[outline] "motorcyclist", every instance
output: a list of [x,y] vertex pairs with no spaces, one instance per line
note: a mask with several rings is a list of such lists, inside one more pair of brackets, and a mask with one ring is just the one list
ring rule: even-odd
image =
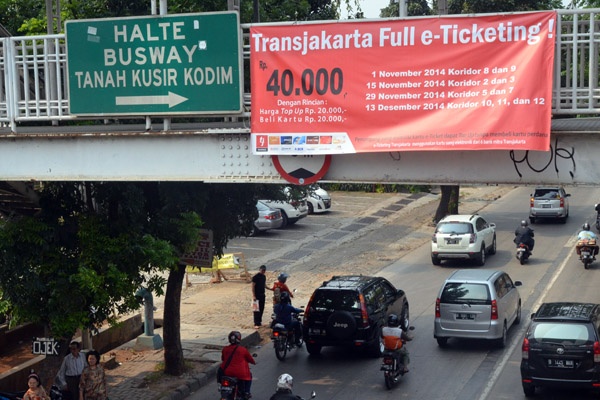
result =
[[292,393],[293,381],[293,377],[285,372],[284,374],[280,375],[277,382],[277,389],[275,393],[270,398],[270,400],[297,400],[302,398]]
[[[583,224],[582,229],[579,233],[577,239],[578,239],[576,247],[577,254],[580,255],[581,247],[586,246],[590,240],[597,241],[597,235],[590,229],[590,225],[587,222]],[[599,247],[596,243],[593,247],[593,257],[598,253]]]
[[529,252],[531,254],[535,244],[535,240],[533,239],[534,235],[534,231],[528,225],[527,220],[522,220],[519,227],[515,231],[515,235],[514,242],[517,246],[522,243],[528,246]]
[[240,331],[231,331],[228,336],[229,345],[223,348],[221,358],[222,359],[221,368],[223,368],[223,375],[231,377],[237,378],[238,382],[238,386],[243,393],[243,398],[248,399],[252,398],[251,393],[252,375],[249,368],[249,364],[256,364],[255,360],[246,348],[240,345],[242,337]]
[[403,345],[405,341],[411,341],[412,337],[405,331],[409,328],[406,326],[402,329],[400,320],[396,314],[389,314],[387,322],[387,326],[383,326],[381,334],[385,350],[392,351],[398,356],[404,367],[404,373],[408,372],[408,366],[410,361],[408,349]]
[[304,310],[293,307],[290,303],[290,295],[286,292],[282,292],[281,295],[280,302],[274,306],[275,319],[275,323],[283,324],[288,332],[293,331],[294,333],[296,345],[301,347],[302,330],[299,321],[292,317],[292,314],[299,314]]

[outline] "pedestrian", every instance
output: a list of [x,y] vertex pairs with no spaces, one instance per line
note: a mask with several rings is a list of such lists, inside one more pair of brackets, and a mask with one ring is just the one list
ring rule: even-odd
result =
[[41,385],[40,379],[38,375],[33,373],[28,376],[28,389],[21,400],[50,400],[49,396]]
[[266,274],[266,266],[262,264],[259,268],[259,272],[254,275],[252,279],[252,291],[253,301],[258,301],[258,310],[255,309],[253,313],[254,317],[254,326],[257,330],[262,324],[262,319],[264,311],[265,305]]
[[76,400],[79,399],[79,384],[81,375],[86,364],[86,356],[80,352],[80,342],[74,341],[69,345],[70,353],[64,358],[58,373],[57,376],[57,382],[60,388],[69,392],[72,400]]
[[79,387],[79,400],[107,400],[107,387],[105,373],[103,368],[100,364],[100,356],[98,352],[94,350],[87,352],[86,360],[88,364],[82,372]]

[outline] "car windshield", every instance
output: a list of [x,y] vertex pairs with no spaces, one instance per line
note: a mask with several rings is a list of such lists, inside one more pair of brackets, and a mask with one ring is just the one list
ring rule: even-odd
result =
[[355,311],[360,310],[360,306],[358,296],[355,291],[343,290],[319,290],[315,292],[311,305],[316,311],[338,310],[343,311]]
[[468,234],[473,232],[472,224],[467,223],[453,222],[441,223],[437,228],[437,233],[448,234]]
[[555,189],[536,189],[534,196],[535,198],[550,199],[555,199],[560,197],[558,191]]
[[579,323],[571,323],[539,322],[534,325],[532,331],[531,338],[543,343],[544,342],[578,345],[582,345],[593,341],[594,340],[591,336],[587,325]]
[[490,304],[490,296],[487,284],[461,283],[447,283],[445,286],[440,299],[442,303],[466,304]]

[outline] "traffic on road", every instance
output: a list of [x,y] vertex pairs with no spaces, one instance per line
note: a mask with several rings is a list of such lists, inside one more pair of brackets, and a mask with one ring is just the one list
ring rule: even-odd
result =
[[[541,399],[585,399],[598,398],[593,389],[600,390],[600,346],[597,321],[588,324],[585,319],[594,319],[595,305],[600,304],[600,263],[596,261],[584,268],[576,251],[577,237],[586,221],[593,224],[596,218],[594,207],[600,197],[600,189],[584,187],[569,187],[569,214],[563,219],[537,219],[529,225],[535,232],[535,247],[526,265],[515,258],[515,230],[525,218],[529,220],[531,187],[514,187],[504,191],[502,196],[478,210],[471,210],[495,225],[495,255],[485,260],[484,265],[468,258],[446,259],[438,265],[432,265],[432,236],[436,228],[425,220],[422,230],[401,231],[402,219],[389,223],[373,222],[365,228],[365,233],[345,242],[330,241],[326,257],[321,251],[306,255],[305,265],[293,265],[298,271],[316,269],[325,274],[330,262],[337,268],[357,256],[348,249],[380,246],[392,233],[405,232],[391,239],[387,248],[402,242],[419,243],[373,274],[384,278],[395,287],[404,291],[410,308],[410,325],[414,327],[413,340],[407,343],[410,354],[410,371],[391,390],[386,387],[380,370],[381,359],[373,356],[376,351],[362,352],[349,347],[327,346],[310,355],[305,346],[289,354],[283,362],[276,359],[271,346],[251,349],[259,354],[257,365],[252,367],[253,381],[252,388],[253,398],[268,399],[276,390],[277,378],[284,372],[294,377],[294,394],[308,398],[313,390],[323,399],[384,399],[399,398],[446,399],[520,399],[534,396]],[[269,231],[263,235],[233,240],[228,247],[228,251],[242,251],[253,264],[267,262],[271,265],[304,241],[308,243],[331,234],[328,230],[350,225],[375,214],[392,203],[391,197],[382,199],[370,194],[340,195],[333,193],[331,212],[309,216],[286,228]],[[479,305],[465,300],[458,311],[449,309],[446,318],[460,318],[463,328],[478,320],[478,313],[498,318],[502,310],[491,311],[508,293],[518,293],[511,301],[509,322],[499,335],[446,335],[442,343],[435,338],[434,323],[438,314],[440,289],[456,270],[498,272],[490,285],[495,285],[490,300],[483,296]],[[552,318],[549,304],[559,304],[580,326],[562,324],[552,332],[542,332],[542,328],[555,326],[544,319]],[[538,369],[545,369],[546,373],[528,371],[522,376],[522,364],[531,360],[539,347],[552,354],[537,358]],[[192,399],[217,398],[215,382],[190,395]],[[580,387],[565,387],[561,378],[578,376]],[[591,354],[587,357],[572,354],[573,344]],[[546,311],[533,317],[537,322],[532,325],[532,315],[544,305]],[[466,285],[456,284],[448,290],[465,289]],[[527,331],[532,326],[541,328],[538,332]],[[433,210],[437,204],[423,205]]]

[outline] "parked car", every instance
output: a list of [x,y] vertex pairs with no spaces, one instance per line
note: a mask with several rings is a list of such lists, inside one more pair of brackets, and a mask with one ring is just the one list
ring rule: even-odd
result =
[[319,354],[323,346],[347,346],[353,348],[363,349],[374,356],[379,357],[384,349],[380,339],[381,331],[387,320],[388,315],[393,313],[399,316],[408,326],[409,314],[409,304],[404,291],[396,289],[389,281],[381,277],[375,277],[350,275],[348,276],[335,276],[324,283],[314,291],[305,310],[303,322],[303,333],[308,352],[312,355]]
[[530,324],[523,340],[522,349],[521,374],[523,390],[526,396],[533,396],[537,387],[584,388],[600,393],[600,304],[571,302],[543,303],[536,312],[532,315]]
[[309,214],[318,213],[323,213],[328,211],[331,207],[331,198],[327,191],[323,189],[317,184],[313,184],[308,186],[307,193],[307,202]]
[[481,216],[477,214],[470,215],[448,215],[439,221],[432,237],[431,252],[431,260],[434,265],[440,265],[442,260],[447,259],[471,259],[481,266],[485,264],[487,254],[496,254],[496,225],[487,221]]
[[446,346],[449,338],[484,339],[495,340],[500,347],[505,347],[508,329],[514,324],[518,324],[521,319],[521,298],[517,288],[522,284],[519,280],[514,282],[506,272],[498,270],[464,269],[455,271],[450,275],[442,286],[436,300],[434,326],[434,336],[441,347]]
[[568,198],[570,194],[566,193],[565,189],[560,186],[546,186],[535,188],[534,193],[531,194],[530,203],[529,219],[532,224],[539,218],[547,218],[558,219],[564,224],[569,215],[569,203]]
[[306,199],[290,199],[289,201],[269,200],[260,200],[264,203],[273,208],[276,208],[280,210],[282,215],[283,220],[282,227],[294,224],[301,219],[306,217],[308,214],[308,208]]
[[252,235],[272,229],[276,229],[282,226],[283,220],[281,213],[279,210],[271,207],[259,200],[256,205],[258,213],[258,218],[254,221],[254,225]]

